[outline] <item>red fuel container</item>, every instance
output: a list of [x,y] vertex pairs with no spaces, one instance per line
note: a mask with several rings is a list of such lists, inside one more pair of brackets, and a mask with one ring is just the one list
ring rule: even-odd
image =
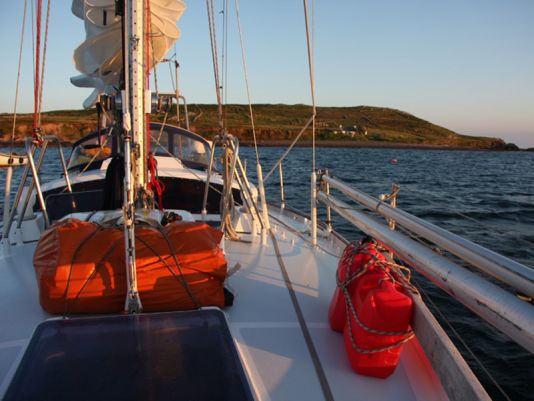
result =
[[[344,282],[348,276],[362,268],[367,263],[371,260],[370,254],[374,255],[379,260],[385,260],[384,256],[376,250],[376,246],[372,243],[366,243],[361,245],[361,249],[364,253],[353,254],[357,251],[357,245],[351,243],[345,249],[339,261],[337,275],[339,282]],[[346,306],[344,296],[342,290],[338,287],[336,287],[329,309],[329,321],[331,329],[335,331],[342,332],[346,323]],[[373,275],[377,277],[375,281],[374,287],[377,286],[378,280],[386,276],[383,269],[376,266],[370,266],[368,272],[364,276],[369,275]],[[349,285],[349,294],[353,294],[361,278],[359,278],[352,281]]]
[[[388,281],[381,282],[379,286],[374,289],[369,290],[373,277],[363,277],[351,298],[361,323],[371,329],[386,332],[407,333],[410,329],[410,325],[413,309],[412,299],[402,292],[398,290],[394,284]],[[397,366],[402,348],[402,344],[383,351],[369,353],[364,351],[376,350],[393,345],[406,338],[407,334],[400,334],[394,335],[374,333],[365,329],[359,325],[355,317],[351,313],[350,324],[345,325],[344,334],[345,347],[352,369],[359,374],[380,378],[385,378],[391,375]],[[355,344],[360,350],[356,349]]]

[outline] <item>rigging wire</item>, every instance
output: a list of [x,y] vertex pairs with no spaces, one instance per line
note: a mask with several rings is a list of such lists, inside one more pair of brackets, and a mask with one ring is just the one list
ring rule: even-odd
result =
[[35,20],[36,30],[35,55],[35,64],[34,95],[34,113],[33,122],[34,136],[37,132],[38,126],[39,97],[40,77],[40,64],[41,42],[41,30],[42,8],[42,0],[37,0],[36,21]]
[[245,83],[247,95],[252,131],[257,164],[260,164],[256,133],[255,126],[254,116],[252,106],[250,90],[248,77],[248,73],[246,59],[246,54],[244,46],[244,42],[239,11],[239,7],[238,0],[235,0],[235,8],[239,34],[242,58],[242,62],[243,66]]
[[[314,52],[313,48],[314,44],[312,39],[310,38],[309,17],[309,9],[308,0],[303,0],[306,32],[307,44],[308,60],[309,74],[311,93],[312,105],[313,109],[312,122],[312,171],[315,171],[316,167],[316,160],[315,137],[315,121],[316,113],[315,90],[314,63]],[[315,29],[312,25],[312,31],[311,35],[314,36],[313,30]],[[312,15],[312,21],[314,21],[314,17]]]
[[[489,224],[483,222],[478,219],[474,218],[463,213],[447,205],[449,204],[441,201],[444,199],[431,192],[420,189],[415,190],[410,188],[410,191],[426,196],[430,195],[436,199],[438,199],[442,202],[436,202],[432,201],[427,198],[426,199],[431,206],[439,205],[439,207],[444,208],[450,212],[468,220],[476,224],[482,228],[491,230],[505,236],[512,236],[516,240],[527,246],[532,246],[532,243],[520,236],[517,232],[511,231],[506,231],[499,227]],[[456,201],[460,200],[457,198],[452,198]]]
[[158,76],[157,72],[157,68],[158,63],[156,59],[155,53],[154,38],[157,35],[152,32],[152,13],[150,7],[150,1],[152,0],[147,0],[147,18],[148,22],[147,35],[148,40],[147,41],[147,46],[148,52],[152,51],[152,56],[150,59],[150,52],[149,57],[147,63],[148,73],[150,76],[150,68],[152,68],[154,73],[154,89],[157,97],[159,95]]
[[17,112],[18,99],[20,86],[20,81],[22,60],[24,40],[25,26],[27,15],[27,6],[28,0],[24,0],[24,8],[22,24],[20,44],[19,56],[17,77],[15,95],[13,117],[13,123],[11,136],[10,143],[10,154],[9,158],[12,159],[14,144],[16,128]]
[[172,69],[172,64],[171,62],[173,59],[176,60],[176,55],[173,55],[169,60],[169,62],[167,63],[169,67],[169,71],[171,83],[172,89],[173,87],[173,92],[176,93],[176,85]]
[[[511,401],[511,399],[505,391],[496,380],[493,376],[484,365],[482,361],[475,354],[462,337],[443,313],[428,294],[422,287],[416,278],[414,276],[414,280],[417,284],[417,289],[423,294],[427,301],[431,304],[442,320],[447,326],[457,339],[463,346],[479,367],[489,379],[494,386],[498,389],[501,394],[507,401]],[[401,260],[401,264],[405,265],[404,264]]]
[[[420,292],[433,307],[436,312],[438,313],[442,320],[463,346],[479,367],[485,373],[492,383],[500,392],[506,400],[511,401],[511,399],[489,371],[485,367],[482,362],[475,354],[465,341],[446,317],[439,307],[435,303],[430,296],[422,287],[418,280],[414,275],[414,280],[417,285],[417,287]],[[431,246],[423,240],[423,239],[401,226],[397,226],[402,232],[425,247]],[[397,257],[399,263],[405,267],[410,268],[407,264]],[[441,249],[437,248],[434,250],[441,254]]]
[[206,0],[207,13],[209,26],[210,38],[212,57],[214,72],[214,77],[216,89],[217,102],[218,108],[218,118],[219,128],[222,130],[224,127],[222,106],[221,91],[219,72],[218,58],[216,40],[216,30],[214,16],[214,4],[213,0]]
[[316,113],[315,90],[314,65],[313,58],[312,42],[310,33],[308,11],[308,0],[303,0],[306,32],[309,75],[311,91],[312,105],[313,112],[312,115],[290,145],[283,154],[273,166],[264,179],[264,183],[270,177],[279,165],[285,158],[303,134],[311,124],[312,128],[312,170],[315,171],[316,160],[315,143],[315,123]]
[[[313,69],[315,74],[315,71],[315,26],[315,11],[316,1],[312,0],[312,46],[311,44],[312,51],[312,55]],[[314,117],[312,129],[312,162],[313,164],[312,171],[315,171],[316,165],[316,122]],[[313,84],[315,90],[315,81]]]
[[32,59],[33,79],[33,84],[35,87],[35,9],[36,7],[35,0],[31,0],[31,28],[32,36],[31,34],[32,40]]
[[224,0],[222,13],[223,15],[223,29],[222,42],[221,69],[222,69],[221,73],[223,78],[222,89],[223,105],[224,103],[223,112],[223,117],[226,126],[227,107],[226,106],[228,102],[228,41],[228,0]]
[[47,0],[47,11],[45,27],[45,34],[43,48],[43,57],[42,62],[40,79],[39,98],[38,105],[39,103],[38,116],[38,124],[40,127],[41,123],[42,99],[43,93],[44,81],[46,60],[49,25],[51,4],[51,0]]

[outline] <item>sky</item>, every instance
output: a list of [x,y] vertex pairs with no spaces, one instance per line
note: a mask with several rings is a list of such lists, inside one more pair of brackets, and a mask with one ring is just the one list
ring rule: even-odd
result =
[[[342,0],[314,0],[314,45],[316,80],[316,98],[318,106],[349,106],[366,105],[397,108],[462,134],[499,137],[523,147],[534,147],[534,0],[376,0],[368,1]],[[307,63],[303,5],[301,0],[240,0],[239,6],[246,50],[251,93],[253,103],[311,104]],[[70,0],[52,0],[52,7],[43,100],[44,110],[78,109],[91,91],[73,87],[68,79],[77,74],[72,63],[72,51],[84,40],[83,22],[70,13]],[[182,34],[175,48],[180,64],[180,86],[189,103],[216,103],[205,0],[188,0],[186,11],[179,23]],[[3,57],[0,66],[0,112],[13,112],[24,0],[4,1],[0,18],[0,40]],[[227,102],[247,103],[235,13],[234,0],[228,0]],[[18,111],[30,112],[33,106],[31,36],[31,23],[27,24]],[[168,65],[158,67],[159,90],[171,90]],[[222,14],[217,14],[218,33],[222,32]],[[216,7],[222,10],[224,0],[216,0]]]

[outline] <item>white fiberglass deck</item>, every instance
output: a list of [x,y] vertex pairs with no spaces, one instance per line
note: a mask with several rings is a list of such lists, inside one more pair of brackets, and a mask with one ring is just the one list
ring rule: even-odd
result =
[[[325,400],[325,387],[336,400],[442,400],[447,398],[439,381],[417,341],[412,341],[405,345],[399,366],[394,374],[386,380],[363,377],[352,372],[345,353],[342,335],[330,330],[327,319],[328,307],[334,288],[334,275],[340,250],[333,242],[320,240],[320,247],[312,249],[305,237],[297,232],[306,230],[306,224],[277,213],[274,217],[293,227],[289,230],[271,220],[281,257],[311,338],[312,346],[318,357],[314,362],[286,282],[271,237],[263,244],[260,236],[251,239],[251,243],[225,241],[225,250],[228,261],[229,275],[227,286],[235,295],[234,305],[225,310],[226,315],[253,392],[257,400]],[[5,391],[36,325],[48,317],[39,304],[37,287],[32,262],[35,242],[11,247],[11,255],[0,260],[0,398]],[[324,371],[327,384],[321,385],[317,369]]]
[[[229,322],[251,384],[258,398],[262,400],[325,400],[324,394],[278,261],[272,240],[268,238],[267,245],[263,245],[258,236],[252,244],[226,241],[226,254],[232,274],[228,280],[229,287],[236,296],[234,306],[226,310]],[[326,248],[327,244],[315,250],[298,234],[275,225],[273,229],[283,262],[286,268],[313,342],[334,400],[439,400],[447,398],[439,382],[417,341],[411,341],[404,348],[400,364],[394,374],[386,380],[363,377],[352,372],[344,349],[343,336],[329,329],[327,314],[330,300],[335,287],[334,277],[338,261],[331,253],[341,251],[335,248]],[[306,230],[306,225],[277,215],[298,230]]]

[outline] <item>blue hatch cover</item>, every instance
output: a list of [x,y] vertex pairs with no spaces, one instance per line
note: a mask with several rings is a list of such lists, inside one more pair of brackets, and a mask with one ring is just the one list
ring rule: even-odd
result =
[[33,336],[4,398],[5,401],[42,400],[152,400],[156,401],[179,400],[232,400],[254,400],[223,313],[215,308],[195,311],[79,318],[46,321],[38,326]]

